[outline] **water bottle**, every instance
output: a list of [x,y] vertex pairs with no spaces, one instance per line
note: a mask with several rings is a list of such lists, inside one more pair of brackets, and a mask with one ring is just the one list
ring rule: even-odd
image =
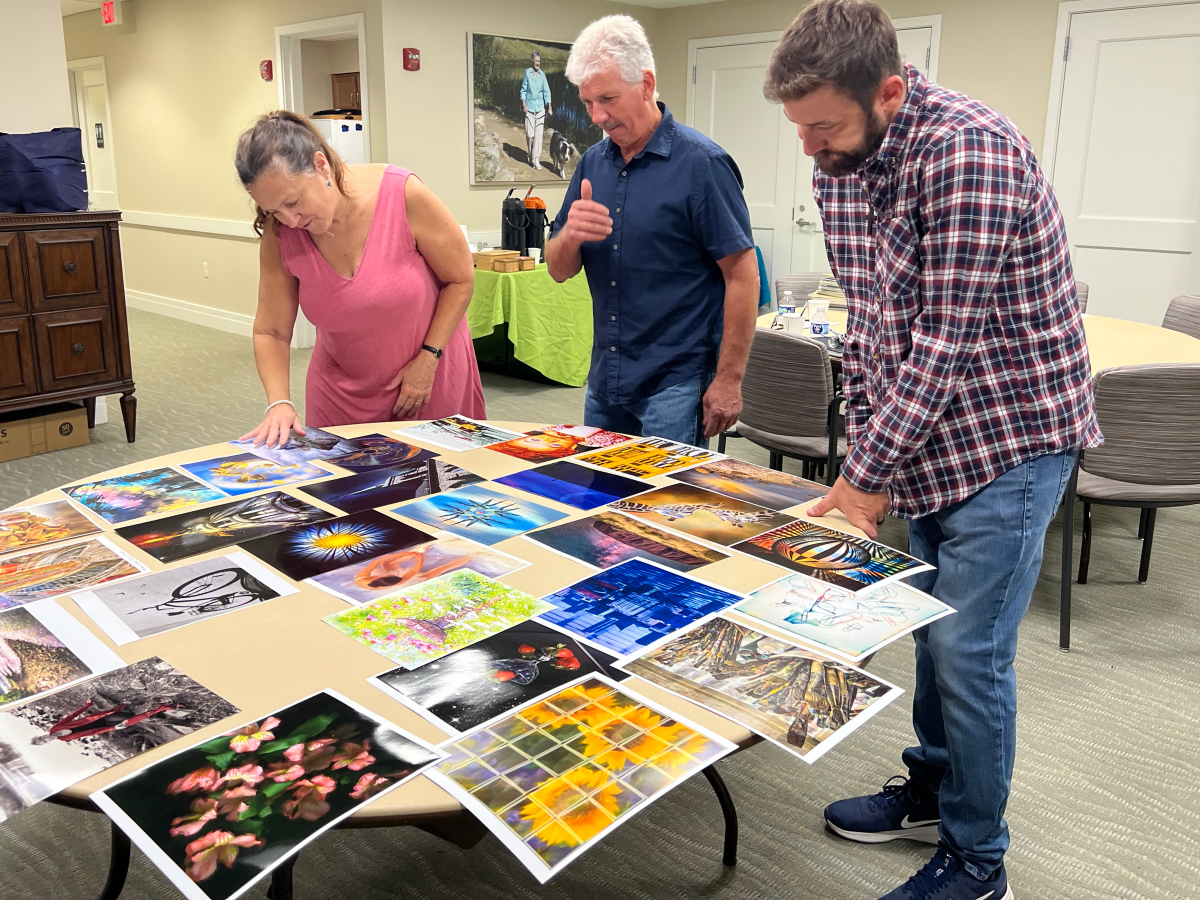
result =
[[811,297],[808,307],[810,330],[811,335],[815,337],[827,337],[832,333],[828,316],[829,301]]
[[794,315],[796,311],[796,304],[791,290],[785,290],[778,304],[778,311],[779,315]]

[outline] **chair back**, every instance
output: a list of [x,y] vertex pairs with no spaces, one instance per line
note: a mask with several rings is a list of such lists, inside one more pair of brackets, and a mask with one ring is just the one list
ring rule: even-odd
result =
[[750,351],[742,386],[743,408],[738,420],[755,429],[775,435],[810,437],[828,435],[829,406],[833,399],[834,386],[828,348],[821,342],[764,328],[757,328]]
[[790,290],[798,304],[808,303],[811,293],[817,289],[821,280],[828,273],[807,272],[782,276],[775,281],[775,297],[777,306],[785,290]]
[[1179,295],[1172,299],[1162,321],[1162,327],[1189,335],[1196,338],[1200,338],[1200,295]]
[[1076,281],[1077,296],[1080,314],[1086,313],[1089,291],[1089,287],[1085,282]]
[[1150,364],[1109,368],[1096,375],[1093,382],[1096,410],[1105,445],[1085,451],[1081,467],[1091,474],[1129,483],[1163,485],[1200,485],[1200,364]]

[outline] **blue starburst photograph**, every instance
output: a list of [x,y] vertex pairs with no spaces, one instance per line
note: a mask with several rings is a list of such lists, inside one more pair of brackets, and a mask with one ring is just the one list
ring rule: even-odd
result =
[[625,656],[644,649],[667,635],[684,629],[703,617],[722,611],[742,600],[740,596],[639,559],[633,559],[577,582],[541,599],[555,607],[552,611],[540,614],[538,619],[567,631],[582,640],[618,656]]
[[566,513],[556,511],[547,507],[476,485],[470,485],[454,491],[434,495],[394,508],[392,512],[481,543],[491,545],[566,517]]
[[432,535],[377,511],[372,510],[301,526],[243,543],[242,548],[295,580],[301,580],[386,554],[402,551],[431,540]]

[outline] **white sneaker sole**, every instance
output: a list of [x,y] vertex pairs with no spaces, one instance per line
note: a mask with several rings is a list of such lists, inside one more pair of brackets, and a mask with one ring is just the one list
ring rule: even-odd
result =
[[[872,844],[889,842],[898,839],[906,839],[931,844],[937,844],[939,840],[938,825],[920,826],[908,829],[867,833],[850,831],[841,828],[826,820],[826,826],[835,833],[842,837],[856,842]],[[996,900],[1012,900],[1011,893]]]

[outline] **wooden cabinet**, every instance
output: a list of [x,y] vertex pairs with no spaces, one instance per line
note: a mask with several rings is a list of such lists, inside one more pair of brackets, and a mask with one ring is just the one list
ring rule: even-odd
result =
[[360,76],[358,72],[352,73],[334,74],[330,76],[331,80],[332,108],[337,109],[361,109],[360,88]]
[[132,376],[118,229],[120,212],[98,212],[16,215],[0,214],[0,413],[69,400],[83,400],[89,411],[89,427],[94,425],[95,397],[119,392],[128,441],[134,442],[136,431],[135,385]]

